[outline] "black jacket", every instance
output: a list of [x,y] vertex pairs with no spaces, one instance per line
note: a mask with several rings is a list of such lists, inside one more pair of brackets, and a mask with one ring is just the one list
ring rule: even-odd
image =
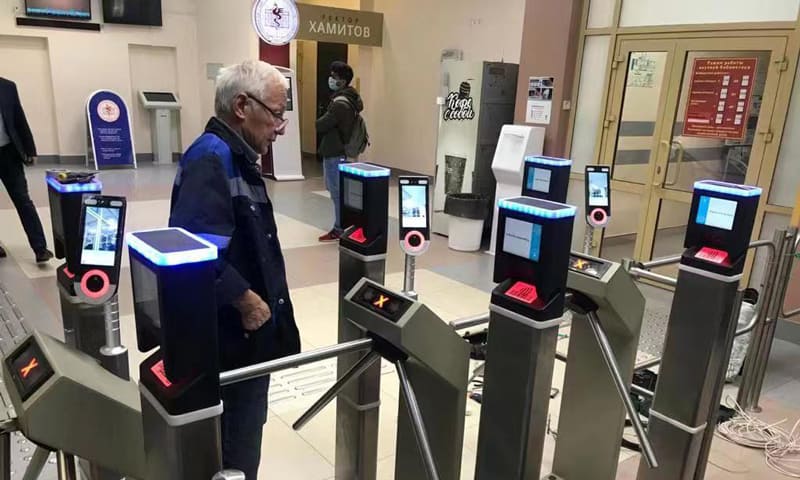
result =
[[20,100],[16,84],[10,80],[0,77],[0,114],[4,123],[5,129],[12,143],[15,147],[21,158],[32,157],[37,155],[35,143]]
[[[207,125],[205,133],[194,142],[181,159],[172,194],[170,225],[182,227],[193,233],[212,236],[212,240],[223,248],[217,268],[216,298],[218,310],[220,359],[221,368],[227,370],[300,352],[300,342],[286,279],[285,265],[278,237],[273,208],[256,163],[258,156],[232,129],[219,119],[212,118]],[[249,334],[242,328],[240,314],[231,304],[250,288],[265,300],[272,312],[272,319],[257,331]]]
[[[352,87],[348,86],[341,90],[334,92],[326,112],[316,122],[317,131],[323,135],[319,146],[318,153],[322,158],[345,156],[344,146],[352,136],[356,115],[363,110],[363,102],[358,92]],[[340,100],[335,102],[334,99],[341,96],[347,97],[349,103]]]

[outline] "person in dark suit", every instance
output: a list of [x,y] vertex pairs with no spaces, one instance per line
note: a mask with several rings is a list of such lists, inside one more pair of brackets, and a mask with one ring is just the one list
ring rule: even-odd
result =
[[[23,166],[34,164],[37,155],[34,140],[21,104],[16,84],[10,80],[0,77],[0,132],[0,179],[5,187],[17,211],[31,247],[34,251],[37,263],[43,263],[53,258],[53,253],[48,250],[42,225],[35,207],[30,197]],[[0,245],[0,259],[7,255],[5,250]]]

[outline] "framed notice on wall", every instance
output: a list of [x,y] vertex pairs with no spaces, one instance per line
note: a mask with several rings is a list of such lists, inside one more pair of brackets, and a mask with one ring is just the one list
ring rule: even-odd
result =
[[752,99],[754,85],[756,80],[757,58],[700,58],[694,60],[688,94],[683,135],[693,137],[735,140],[741,140],[745,138]]

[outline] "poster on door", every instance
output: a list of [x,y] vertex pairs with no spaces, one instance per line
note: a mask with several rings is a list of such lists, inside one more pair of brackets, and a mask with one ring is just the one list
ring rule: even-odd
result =
[[694,60],[688,94],[683,132],[683,136],[733,140],[744,140],[746,132],[757,66],[757,58],[700,58]]

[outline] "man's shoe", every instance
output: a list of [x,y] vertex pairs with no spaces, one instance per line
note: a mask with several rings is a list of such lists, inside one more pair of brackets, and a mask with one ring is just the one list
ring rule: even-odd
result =
[[0,258],[4,258],[7,257],[7,253],[3,247],[1,245],[0,248]]
[[36,263],[41,264],[45,263],[54,258],[54,255],[50,250],[46,249],[45,250],[38,252],[36,252]]
[[319,242],[325,243],[338,241],[340,237],[340,235],[333,230],[331,230],[331,231],[319,237]]

